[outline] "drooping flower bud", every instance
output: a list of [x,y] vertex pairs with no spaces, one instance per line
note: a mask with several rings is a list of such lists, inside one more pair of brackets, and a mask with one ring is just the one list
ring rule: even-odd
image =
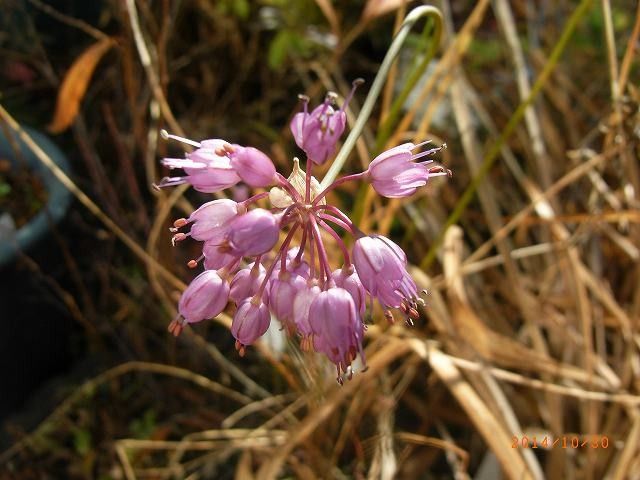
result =
[[308,337],[313,333],[309,320],[309,311],[311,304],[320,293],[321,289],[316,285],[307,285],[296,294],[293,303],[293,308],[292,313],[294,321],[298,331],[303,337],[303,338]]
[[211,270],[206,270],[194,278],[182,295],[179,302],[178,309],[180,314],[185,319],[187,323],[193,323],[217,316],[225,307],[227,303],[229,295],[229,284],[219,276],[218,272]]
[[358,275],[365,289],[373,296],[377,296],[378,287],[385,282],[392,281],[399,281],[403,276],[405,272],[405,267],[406,257],[401,257],[397,250],[401,251],[400,247],[387,238],[380,235],[363,236],[357,240],[353,248],[353,261]]
[[363,360],[362,344],[364,329],[362,321],[356,311],[356,307],[352,297],[345,289],[334,287],[320,293],[311,304],[309,312],[310,325],[314,334],[314,349],[322,352],[336,365],[339,382],[341,373],[345,373],[359,352]]
[[243,147],[239,145],[233,145],[234,151],[229,155],[232,166],[243,181],[253,187],[265,187],[274,183],[276,174],[276,170],[274,164],[268,156],[259,150],[253,147]]
[[241,346],[252,344],[267,331],[270,323],[270,316],[268,307],[259,301],[251,298],[246,298],[240,305],[233,318],[231,328],[231,332]]
[[277,218],[271,213],[265,209],[257,208],[243,215],[236,217],[229,226],[228,234],[227,238],[232,252],[237,255],[244,256],[257,256],[265,253],[273,248],[278,239],[279,233],[279,226]]
[[349,269],[338,269],[333,272],[331,277],[337,286],[344,289],[350,293],[354,301],[357,310],[360,316],[364,316],[366,309],[366,292],[358,275],[352,267]]
[[250,264],[249,266],[238,271],[231,282],[230,287],[230,298],[238,305],[245,299],[255,295],[264,279],[266,273],[264,267],[259,263],[256,268],[255,264]]
[[293,300],[301,289],[306,288],[306,280],[299,275],[288,272],[280,272],[277,278],[272,278],[270,282],[268,299],[270,308],[275,317],[281,322],[291,331],[294,325],[293,310]]

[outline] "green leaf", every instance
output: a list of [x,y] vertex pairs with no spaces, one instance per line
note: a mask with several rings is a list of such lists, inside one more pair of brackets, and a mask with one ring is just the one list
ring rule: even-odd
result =
[[79,428],[74,431],[73,440],[74,447],[77,453],[84,456],[91,450],[91,434],[89,430]]
[[280,30],[270,43],[268,55],[268,61],[269,67],[275,70],[279,69],[282,66],[291,46],[291,33],[286,30]]

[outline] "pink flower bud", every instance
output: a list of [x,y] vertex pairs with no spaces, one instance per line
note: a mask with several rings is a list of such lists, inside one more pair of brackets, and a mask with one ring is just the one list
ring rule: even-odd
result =
[[378,286],[387,281],[397,281],[401,279],[405,272],[405,265],[406,257],[400,257],[398,251],[402,250],[390,240],[380,235],[373,235],[359,238],[355,243],[353,250],[353,261],[358,275],[365,289],[373,296],[377,296]]
[[228,267],[228,270],[234,270],[240,261],[242,256],[240,256],[220,248],[220,245],[207,242],[203,245],[204,267],[208,270],[217,270],[224,267]]
[[258,263],[257,269],[253,263],[251,265],[238,271],[231,282],[230,287],[230,298],[238,305],[245,299],[255,295],[264,279],[266,273],[264,267]]
[[397,308],[404,304],[415,305],[417,296],[417,286],[406,269],[407,261],[404,251],[396,244],[384,236],[375,235],[373,236],[363,237],[357,240],[353,250],[354,265],[361,281],[367,292],[378,299],[383,306]]
[[234,152],[230,154],[231,164],[237,173],[244,182],[253,187],[265,187],[274,183],[276,171],[274,164],[268,156],[256,148],[250,147],[244,147],[237,145],[233,145]]
[[268,307],[262,303],[256,303],[250,298],[246,298],[240,305],[234,316],[231,327],[231,332],[239,344],[244,345],[248,345],[252,344],[267,331],[270,323],[270,316]]
[[231,222],[228,232],[228,241],[233,253],[242,256],[257,256],[267,252],[274,246],[278,239],[279,235],[279,225],[276,217],[267,210],[258,208],[237,217]]
[[366,292],[358,275],[351,267],[351,271],[342,269],[338,269],[333,272],[332,278],[336,285],[336,286],[344,289],[349,292],[353,299],[357,310],[361,316],[364,316],[366,309]]
[[336,365],[339,375],[347,370],[359,351],[363,358],[362,345],[364,330],[362,322],[358,314],[352,297],[345,289],[334,287],[320,293],[311,304],[309,312],[310,325],[314,335],[314,348],[324,353]]
[[307,285],[296,294],[293,303],[293,308],[292,313],[295,324],[299,333],[304,337],[308,337],[313,333],[309,321],[309,311],[311,304],[319,294],[321,291],[317,285]]
[[268,299],[270,308],[272,312],[287,328],[292,329],[294,324],[293,311],[293,300],[299,291],[306,287],[306,282],[304,278],[298,275],[287,272],[281,272],[277,278],[272,278],[270,282]]
[[189,223],[193,223],[190,232],[191,237],[196,240],[216,243],[220,243],[225,237],[230,220],[234,218],[238,213],[238,204],[232,200],[226,199],[218,199],[204,204],[192,213],[188,220]]
[[181,296],[178,307],[180,313],[188,323],[193,323],[201,321],[205,319],[214,317],[221,313],[227,304],[229,293],[229,284],[220,277],[216,271],[211,270],[207,270],[195,277]]

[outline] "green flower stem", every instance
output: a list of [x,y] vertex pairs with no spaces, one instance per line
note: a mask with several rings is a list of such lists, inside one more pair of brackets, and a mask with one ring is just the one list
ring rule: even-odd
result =
[[[434,32],[438,33],[442,30],[438,26],[442,24],[441,13],[437,8],[430,6],[422,6],[414,9],[406,16],[385,57],[375,78],[354,126],[321,183],[321,189],[325,188],[333,182],[341,170],[369,118],[390,69],[402,46],[409,32],[419,18],[426,16],[434,17],[437,26]],[[436,48],[432,46],[432,51]]]
[[523,117],[526,110],[536,97],[550,76],[580,20],[590,6],[591,0],[582,0],[567,22],[562,34],[543,69],[532,88],[529,95],[516,109],[499,137],[488,151],[478,172],[460,198],[437,238],[432,244],[429,250],[420,263],[420,268],[426,270],[433,261],[448,228],[458,222],[468,205],[474,197],[479,185],[494,164],[503,145],[509,138]]
[[379,129],[376,137],[375,154],[380,153],[389,139],[396,124],[405,102],[417,83],[423,75],[427,67],[437,52],[440,42],[442,31],[442,17],[438,15],[433,16],[435,24],[432,29],[430,25],[425,26],[425,30],[431,29],[430,40],[430,47],[428,52],[412,72],[406,81],[401,92],[394,100],[388,114]]

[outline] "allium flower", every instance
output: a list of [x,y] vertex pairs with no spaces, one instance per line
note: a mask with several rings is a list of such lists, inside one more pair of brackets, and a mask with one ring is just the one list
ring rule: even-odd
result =
[[255,209],[245,214],[237,217],[230,224],[227,237],[230,249],[234,253],[243,256],[258,256],[272,249],[277,241],[280,227],[277,217],[268,211],[263,209]]
[[271,280],[269,290],[269,306],[274,314],[286,327],[291,329],[294,325],[293,310],[293,300],[300,291],[306,287],[306,281],[302,276],[286,271],[281,271],[277,278]]
[[[378,193],[390,197],[408,196],[431,177],[450,173],[442,167],[427,166],[431,161],[415,162],[420,158],[433,154],[438,148],[414,154],[414,150],[424,144],[403,144],[377,156],[367,170],[339,178],[324,189],[312,174],[313,166],[329,161],[346,123],[345,108],[349,98],[338,112],[332,106],[333,94],[309,114],[306,101],[304,111],[293,118],[291,126],[296,142],[307,153],[306,172],[295,157],[288,179],[276,171],[271,160],[257,149],[235,145],[219,139],[196,142],[164,133],[164,138],[174,138],[197,149],[183,160],[164,159],[165,166],[184,169],[188,176],[162,180],[162,186],[189,182],[199,191],[210,192],[234,185],[242,179],[250,187],[276,185],[267,192],[258,193],[238,203],[224,198],[205,203],[188,217],[175,220],[173,244],[190,238],[203,242],[201,257],[187,262],[192,269],[203,263],[205,271],[195,278],[183,294],[179,306],[180,315],[170,324],[170,331],[177,335],[186,323],[197,322],[221,313],[230,298],[236,305],[231,330],[240,354],[268,330],[273,315],[288,334],[299,337],[302,349],[323,353],[335,364],[339,381],[352,373],[351,364],[358,355],[363,356],[364,320],[368,303],[378,300],[388,321],[395,321],[391,309],[398,309],[409,324],[419,317],[418,306],[423,305],[415,282],[407,270],[407,257],[401,247],[382,235],[364,235],[343,211],[327,203],[327,194],[344,182],[359,180],[369,181]],[[333,265],[325,244],[329,237],[342,254],[342,265]],[[356,239],[351,250],[336,231],[336,226]]]
[[353,298],[357,310],[362,317],[365,313],[366,309],[366,292],[357,274],[353,268],[349,269],[338,269],[333,272],[332,279],[335,282],[336,286],[345,289]]
[[205,142],[195,151],[187,154],[185,159],[164,158],[162,164],[170,169],[181,168],[188,174],[183,177],[165,177],[158,186],[163,187],[189,183],[198,191],[206,193],[212,193],[220,191],[235,185],[241,180],[235,169],[232,167],[230,158],[226,155],[226,151],[232,146],[221,140],[210,140]]
[[184,323],[196,323],[208,318],[212,318],[220,314],[227,304],[229,295],[229,284],[215,270],[205,270],[193,280],[181,296],[178,307],[179,315],[169,326],[169,331],[173,333],[177,336],[182,330]]
[[347,373],[348,368],[359,352],[364,363],[364,356],[362,351],[363,329],[363,324],[358,314],[352,297],[345,289],[334,287],[320,293],[311,304],[309,311],[310,326],[314,334],[314,348],[326,354],[336,366],[339,382],[343,373]]
[[253,187],[265,187],[276,182],[276,170],[274,164],[268,156],[256,148],[250,147],[244,147],[237,145],[233,145],[233,152],[229,154],[231,165],[244,182]]
[[428,160],[415,164],[416,159],[432,155],[446,147],[447,144],[415,154],[411,152],[429,141],[418,144],[408,143],[390,149],[380,154],[370,164],[365,176],[371,183],[376,192],[383,196],[391,198],[398,198],[412,195],[418,187],[424,186],[430,176],[450,175],[452,173],[440,166],[426,167],[434,161]]
[[245,299],[253,296],[258,290],[265,277],[266,272],[263,266],[257,262],[254,263],[238,271],[231,282],[230,287],[230,299],[232,300],[238,305]]
[[243,356],[244,352],[244,346],[252,344],[267,331],[270,323],[270,315],[268,307],[265,304],[258,300],[247,298],[241,304],[235,314],[232,322],[231,331],[236,340],[236,348]]
[[219,199],[204,204],[192,213],[188,219],[179,219],[174,222],[174,226],[176,230],[186,225],[191,224],[191,228],[189,233],[180,235],[179,239],[183,239],[187,236],[190,236],[196,240],[217,243],[223,240],[226,235],[229,223],[242,209],[239,204],[232,200],[228,199]]
[[[309,319],[309,310],[312,303],[316,298],[320,294],[321,290],[319,286],[314,284],[310,285],[307,285],[297,292],[293,302],[293,318],[298,331],[303,338],[303,340],[308,339],[312,336],[313,332]],[[304,349],[309,349],[310,346],[307,341],[307,345],[302,344]]]
[[303,96],[303,111],[294,115],[290,125],[291,130],[297,145],[305,152],[310,160],[318,165],[326,162],[334,151],[338,140],[344,131],[346,124],[346,114],[345,110],[355,90],[364,81],[356,80],[353,85],[352,91],[341,108],[336,112],[332,106],[337,96],[333,91],[328,93],[323,104],[319,105],[309,113],[308,108],[309,99]]

